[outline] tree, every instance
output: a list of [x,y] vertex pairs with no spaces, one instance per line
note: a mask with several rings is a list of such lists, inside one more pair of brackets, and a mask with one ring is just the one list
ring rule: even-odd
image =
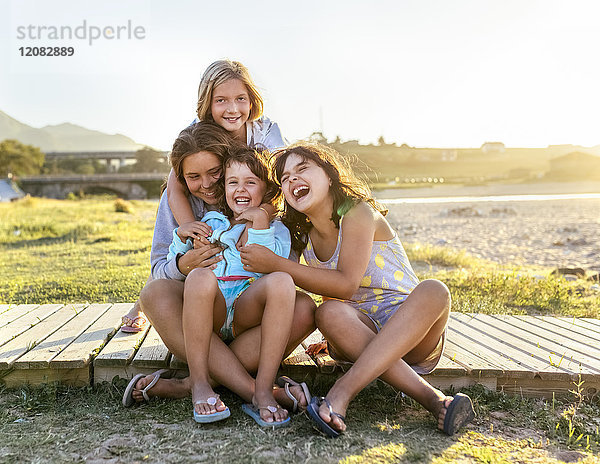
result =
[[5,177],[10,173],[16,175],[28,175],[40,173],[45,159],[45,154],[41,152],[39,148],[30,145],[26,145],[14,139],[6,139],[0,143],[0,176]]
[[144,147],[136,152],[136,163],[132,167],[133,172],[166,172],[169,168],[168,163],[165,163],[162,153],[149,147]]

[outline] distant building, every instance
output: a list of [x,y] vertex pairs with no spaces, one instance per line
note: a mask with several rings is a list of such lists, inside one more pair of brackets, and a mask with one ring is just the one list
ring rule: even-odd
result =
[[8,202],[16,200],[21,198],[25,196],[24,192],[10,179],[0,179],[0,202]]
[[546,176],[552,178],[567,180],[584,179],[600,179],[600,157],[598,156],[580,152],[574,152],[550,160],[550,169]]
[[481,147],[481,151],[485,154],[496,154],[500,153],[500,154],[505,152],[505,145],[501,142],[485,142]]

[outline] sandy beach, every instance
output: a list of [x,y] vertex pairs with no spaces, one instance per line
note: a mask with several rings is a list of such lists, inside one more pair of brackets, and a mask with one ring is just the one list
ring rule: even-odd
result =
[[[424,198],[423,202],[394,204],[387,204],[389,211],[388,217],[404,243],[416,242],[465,250],[470,254],[504,264],[540,265],[546,267],[581,267],[589,271],[600,272],[600,198],[528,201],[477,201],[464,198],[494,195],[524,195],[600,193],[600,182],[578,183],[500,185],[490,186],[441,186],[400,190],[385,190],[376,192],[377,199]],[[429,202],[433,196],[443,198],[443,202]],[[452,197],[464,197],[459,201],[453,202]]]

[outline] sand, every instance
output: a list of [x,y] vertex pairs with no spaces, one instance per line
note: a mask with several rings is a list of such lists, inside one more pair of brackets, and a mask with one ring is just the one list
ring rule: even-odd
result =
[[[462,249],[473,255],[504,264],[533,265],[548,267],[581,267],[592,272],[600,272],[600,199],[570,199],[568,200],[474,202],[467,201],[444,203],[418,203],[387,205],[389,209],[388,218],[404,243],[414,242]],[[378,199],[394,197],[436,197],[478,195],[600,192],[600,183],[582,188],[581,184],[541,184],[513,186],[498,186],[494,188],[445,186],[432,189],[388,190],[375,193]]]

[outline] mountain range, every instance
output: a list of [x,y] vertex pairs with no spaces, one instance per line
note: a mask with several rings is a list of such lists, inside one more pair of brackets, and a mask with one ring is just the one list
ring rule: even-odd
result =
[[44,152],[97,151],[136,151],[144,146],[121,134],[108,134],[93,130],[69,123],[65,123],[57,125],[48,125],[41,128],[35,128],[23,123],[0,111],[0,141],[7,139],[15,139],[25,144],[37,146]]

